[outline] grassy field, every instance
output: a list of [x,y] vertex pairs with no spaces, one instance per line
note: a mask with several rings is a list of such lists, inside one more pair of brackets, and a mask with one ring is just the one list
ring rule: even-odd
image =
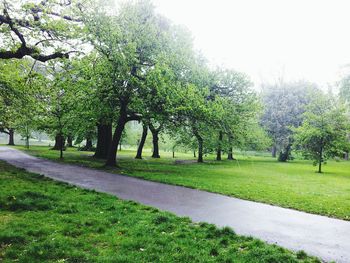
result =
[[[209,156],[204,164],[191,163],[175,164],[170,153],[162,153],[162,159],[154,159],[147,157],[142,160],[134,160],[134,151],[121,151],[118,157],[120,168],[111,171],[128,175],[166,183],[186,186],[237,197],[271,204],[343,219],[350,220],[350,161],[330,161],[325,165],[323,174],[315,173],[316,168],[312,166],[311,161],[297,160],[286,163],[281,163],[269,157],[263,156],[236,156],[238,161],[212,161],[214,156]],[[76,151],[76,149],[69,149],[65,154],[64,162],[78,164],[101,169],[104,161],[91,159],[92,152],[85,153]],[[50,150],[46,147],[31,147],[30,154],[54,160],[58,160],[58,152]],[[177,154],[177,160],[181,159],[188,160],[193,159],[192,154]],[[144,155],[151,155],[148,151]]]
[[293,253],[277,246],[268,244],[250,237],[237,236],[230,228],[219,229],[212,225],[204,223],[192,223],[189,219],[177,217],[169,213],[161,212],[156,209],[130,202],[120,200],[110,195],[95,192],[74,187],[67,184],[56,182],[36,174],[31,174],[0,161],[0,262],[163,262],[305,262],[320,262],[316,259],[309,257],[303,252]]

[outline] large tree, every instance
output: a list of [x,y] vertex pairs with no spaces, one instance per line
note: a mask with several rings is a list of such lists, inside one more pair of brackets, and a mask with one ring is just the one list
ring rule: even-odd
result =
[[30,56],[34,59],[43,62],[53,59],[60,58],[68,58],[70,53],[77,52],[73,48],[77,43],[76,37],[79,30],[74,30],[80,27],[80,19],[73,13],[78,3],[69,0],[65,1],[56,1],[44,0],[38,1],[2,0],[0,8],[1,9],[0,16],[0,59],[20,59],[26,56]]
[[308,103],[313,95],[317,92],[314,84],[303,81],[287,83],[281,83],[274,85],[268,85],[263,87],[262,98],[264,106],[264,112],[262,116],[261,122],[269,134],[273,142],[272,153],[273,157],[276,157],[276,153],[280,152],[278,157],[279,161],[287,161],[290,157],[291,153],[292,137],[293,130],[292,127],[299,127],[302,123],[305,107]]
[[299,149],[305,158],[310,159],[314,161],[314,165],[318,165],[318,172],[322,173],[322,163],[325,163],[328,158],[336,156],[342,156],[349,148],[349,144],[347,138],[347,134],[349,130],[349,121],[345,113],[345,109],[339,105],[339,102],[325,95],[320,95],[313,98],[309,105],[308,105],[304,114],[304,121],[302,125],[295,129],[295,137],[294,135],[296,149]]

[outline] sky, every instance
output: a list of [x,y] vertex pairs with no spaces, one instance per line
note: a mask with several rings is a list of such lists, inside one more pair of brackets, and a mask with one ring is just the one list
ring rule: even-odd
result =
[[171,19],[174,23],[184,25],[192,32],[196,49],[200,50],[209,60],[212,65],[230,68],[247,73],[257,86],[266,82],[274,83],[279,79],[286,81],[291,81],[303,79],[318,83],[322,88],[334,85],[344,73],[349,71],[350,59],[350,0],[201,0],[152,0],[158,12]]

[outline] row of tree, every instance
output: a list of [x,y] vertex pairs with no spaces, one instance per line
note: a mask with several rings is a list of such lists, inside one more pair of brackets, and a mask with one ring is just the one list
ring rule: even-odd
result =
[[255,149],[268,149],[272,144],[272,153],[282,162],[292,158],[292,149],[296,149],[319,164],[320,173],[322,163],[329,157],[347,152],[348,119],[341,100],[330,94],[325,94],[314,85],[306,82],[286,83],[265,87],[260,97],[252,87],[252,83],[246,75],[232,70],[211,68],[203,56],[193,48],[191,35],[183,28],[156,13],[152,3],[148,0],[123,2],[117,9],[105,2],[87,1],[44,1],[38,2],[4,2],[0,21],[2,45],[9,48],[0,50],[0,131],[8,134],[12,145],[15,129],[25,138],[29,147],[29,138],[34,130],[44,131],[55,138],[55,149],[60,150],[62,158],[64,146],[86,141],[85,150],[92,150],[96,141],[95,157],[105,159],[107,167],[117,165],[118,146],[125,135],[126,123],[138,121],[142,126],[136,158],[142,159],[142,152],[148,132],[152,134],[153,152],[152,157],[159,158],[159,134],[167,134],[174,143],[174,147],[179,145],[198,152],[198,162],[203,162],[203,154],[215,151],[217,160],[222,160],[222,153],[226,153],[228,159],[233,159],[233,147],[243,147]]
[[[110,12],[111,8],[104,5],[97,5],[92,2],[88,5],[77,4],[73,9],[71,2],[66,5],[75,12],[68,15],[60,15],[48,7],[49,2],[44,2],[34,6],[22,6],[32,13],[35,21],[37,13],[32,10],[43,10],[43,16],[57,16],[65,20],[61,28],[53,28],[61,34],[65,33],[66,26],[73,24],[79,33],[69,33],[70,40],[75,39],[75,44],[80,46],[85,54],[55,61],[51,60],[45,64],[39,64],[37,56],[32,56],[35,60],[25,59],[19,62],[25,66],[18,67],[18,61],[1,60],[5,69],[14,73],[15,77],[3,72],[9,80],[6,84],[12,91],[23,90],[22,94],[15,99],[24,107],[19,107],[14,100],[7,103],[7,119],[2,122],[3,130],[17,129],[28,138],[32,130],[43,130],[55,137],[55,149],[60,149],[62,155],[66,138],[69,145],[74,141],[87,140],[86,149],[92,149],[92,140],[97,139],[95,157],[106,159],[106,165],[115,166],[117,151],[127,123],[134,120],[142,123],[143,129],[136,157],[142,159],[142,150],[148,130],[152,132],[153,144],[153,158],[159,158],[159,133],[167,133],[180,145],[189,145],[192,149],[196,143],[198,154],[198,162],[202,162],[204,153],[215,150],[219,161],[224,150],[227,154],[229,159],[233,159],[232,149],[234,145],[246,143],[251,136],[245,131],[252,130],[263,133],[258,124],[259,101],[247,76],[232,70],[220,69],[212,70],[203,57],[193,49],[191,35],[183,28],[173,24],[165,18],[155,13],[153,5],[148,1],[137,1],[123,3],[117,10]],[[16,9],[7,5],[7,14]],[[14,22],[14,26],[21,26],[22,22]],[[9,23],[8,27],[9,33],[13,29]],[[18,127],[25,124],[25,129]],[[23,108],[23,113],[17,112]]]

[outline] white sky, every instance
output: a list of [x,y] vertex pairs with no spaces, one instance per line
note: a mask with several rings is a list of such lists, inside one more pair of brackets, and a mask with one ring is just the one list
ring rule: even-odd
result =
[[337,81],[346,64],[350,64],[350,0],[201,0],[153,0],[158,12],[169,18],[177,24],[185,25],[193,34],[196,48],[200,50],[214,65],[225,66],[247,73],[258,86],[261,81],[268,81],[273,82],[282,76],[286,80],[306,79],[317,83],[324,87]]

